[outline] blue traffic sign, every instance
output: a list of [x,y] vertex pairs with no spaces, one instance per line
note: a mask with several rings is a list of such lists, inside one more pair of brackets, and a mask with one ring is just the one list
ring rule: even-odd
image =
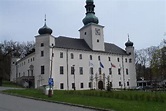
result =
[[48,83],[50,86],[53,86],[54,84],[53,78],[49,78]]

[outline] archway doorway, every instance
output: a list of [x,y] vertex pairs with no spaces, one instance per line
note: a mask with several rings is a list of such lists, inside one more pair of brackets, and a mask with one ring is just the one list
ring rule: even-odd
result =
[[103,88],[103,81],[99,81],[98,84],[98,89],[102,90]]

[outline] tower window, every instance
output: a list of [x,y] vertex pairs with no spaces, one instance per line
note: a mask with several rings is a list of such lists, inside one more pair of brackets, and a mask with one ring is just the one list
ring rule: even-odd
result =
[[97,42],[99,42],[99,39],[97,39]]
[[90,55],[90,60],[92,60],[92,55]]
[[84,35],[88,34],[86,33],[85,31]]
[[[41,51],[41,57],[45,56],[44,55],[44,51]],[[32,61],[32,60],[31,59],[31,61]]]
[[41,43],[41,47],[45,46],[44,45],[44,43]]
[[63,66],[60,66],[60,74],[63,74],[64,73],[63,68]]
[[43,66],[41,66],[41,74],[44,74],[45,71],[45,67]]

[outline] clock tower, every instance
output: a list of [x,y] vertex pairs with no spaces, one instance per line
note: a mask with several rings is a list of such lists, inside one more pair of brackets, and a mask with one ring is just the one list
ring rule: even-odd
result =
[[95,6],[93,0],[86,0],[86,7],[85,5],[86,11],[86,16],[83,20],[84,26],[79,30],[80,32],[80,39],[84,39],[91,49],[95,51],[95,50],[98,51],[105,51],[104,41],[104,37],[103,30],[104,26],[98,25],[99,21],[97,17],[95,15],[94,8]]

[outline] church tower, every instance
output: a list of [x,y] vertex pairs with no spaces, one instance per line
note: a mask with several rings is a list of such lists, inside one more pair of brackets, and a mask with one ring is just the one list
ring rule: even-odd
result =
[[97,17],[95,16],[94,7],[95,9],[94,1],[92,0],[86,0],[86,7],[85,5],[86,11],[86,15],[84,19],[83,18],[83,22],[84,26],[79,30],[80,32],[80,39],[84,39],[91,49],[95,51],[105,51],[104,41],[104,37],[103,30],[104,26],[98,25],[99,21]]

